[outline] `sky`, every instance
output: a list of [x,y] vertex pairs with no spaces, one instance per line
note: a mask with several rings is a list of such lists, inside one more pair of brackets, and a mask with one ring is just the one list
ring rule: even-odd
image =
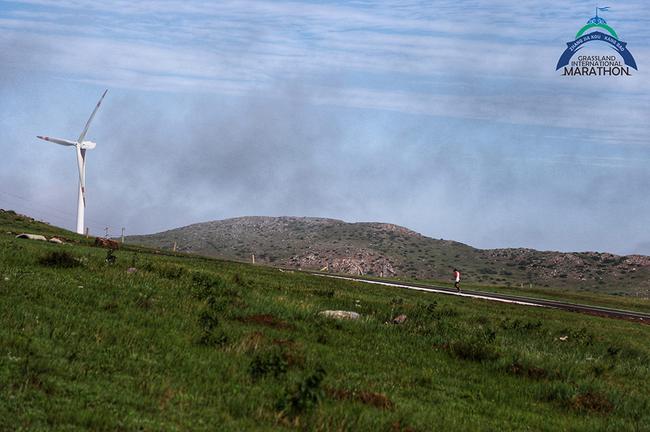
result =
[[[92,233],[114,235],[151,233],[204,221],[251,215],[331,217],[351,222],[370,221],[397,223],[434,238],[454,239],[481,248],[522,247],[551,250],[650,254],[650,139],[650,11],[644,1],[530,1],[526,0],[340,1],[57,0],[0,1],[0,208],[12,209],[72,230],[76,226],[77,172],[74,150],[35,139],[39,135],[76,139],[104,88],[110,90],[87,135],[98,147],[88,152],[86,224]],[[628,77],[564,77],[554,68],[566,45],[594,13],[596,6],[611,6],[603,15],[632,52],[640,69]],[[585,55],[609,55],[614,52],[597,41],[582,50]]]

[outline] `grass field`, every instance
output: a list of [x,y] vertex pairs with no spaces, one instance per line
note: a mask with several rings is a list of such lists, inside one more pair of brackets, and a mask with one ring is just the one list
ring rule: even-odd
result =
[[[106,261],[108,250],[92,247],[78,236],[51,227],[8,218],[0,223],[0,430],[146,430],[348,430],[375,431],[494,430],[512,431],[604,430],[619,431],[650,430],[650,326],[566,312],[421,293],[321,278],[269,268],[188,256],[165,256],[144,249],[116,251],[114,264]],[[26,229],[58,234],[82,243],[63,245],[16,239],[12,233]],[[362,315],[358,321],[336,321],[317,314],[324,309],[354,310]],[[402,325],[386,323],[403,312],[408,318]]]

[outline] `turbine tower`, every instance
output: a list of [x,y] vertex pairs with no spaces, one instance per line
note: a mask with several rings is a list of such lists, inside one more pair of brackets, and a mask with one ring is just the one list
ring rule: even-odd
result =
[[86,203],[85,190],[85,171],[86,151],[95,148],[96,143],[89,141],[84,141],[90,125],[102,102],[108,90],[105,90],[92,113],[77,141],[72,141],[63,139],[53,138],[45,136],[36,136],[40,139],[62,145],[75,147],[76,151],[79,176],[78,201],[77,220],[77,233],[84,234],[84,216]]

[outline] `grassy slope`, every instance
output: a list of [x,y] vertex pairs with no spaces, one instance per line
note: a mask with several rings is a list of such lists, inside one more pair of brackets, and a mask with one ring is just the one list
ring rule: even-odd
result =
[[[281,273],[274,269],[192,257],[174,257],[120,250],[115,265],[105,263],[106,250],[80,245],[57,245],[15,239],[3,231],[0,235],[0,420],[2,430],[77,429],[108,430],[262,430],[298,427],[326,430],[576,430],[650,430],[650,326],[563,312],[418,293],[313,277],[298,273]],[[84,260],[82,267],[58,268],[39,264],[40,257],[63,249]],[[324,309],[356,310],[364,316],[359,322],[338,322],[318,317],[317,312]],[[403,311],[410,317],[404,325],[388,325],[383,322]],[[323,381],[309,380],[321,367],[325,372]],[[309,408],[310,395],[322,397],[316,407]],[[125,272],[132,264],[140,269],[134,275]],[[262,314],[267,318],[245,318]]]
[[[480,291],[490,293],[495,293],[510,294],[518,296],[564,301],[584,305],[589,305],[617,309],[644,312],[650,312],[650,299],[643,297],[624,296],[608,294],[604,294],[587,291],[579,291],[569,288],[558,289],[536,288],[515,288],[503,286],[495,286],[472,283],[468,283],[463,281],[462,286],[464,291]],[[453,282],[436,280],[422,280],[406,278],[393,278],[389,279],[385,278],[371,277],[364,276],[363,279],[383,281],[391,283],[412,283],[453,288]]]

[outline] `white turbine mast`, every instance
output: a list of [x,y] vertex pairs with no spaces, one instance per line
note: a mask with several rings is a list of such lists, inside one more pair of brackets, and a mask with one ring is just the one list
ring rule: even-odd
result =
[[86,151],[96,147],[96,143],[89,141],[84,141],[90,125],[102,102],[108,90],[105,90],[95,107],[82,132],[77,141],[72,141],[64,139],[53,138],[45,136],[37,136],[37,138],[50,142],[62,145],[75,147],[76,151],[79,176],[78,200],[77,223],[77,233],[84,234],[84,216],[86,204],[85,189],[85,173]]

